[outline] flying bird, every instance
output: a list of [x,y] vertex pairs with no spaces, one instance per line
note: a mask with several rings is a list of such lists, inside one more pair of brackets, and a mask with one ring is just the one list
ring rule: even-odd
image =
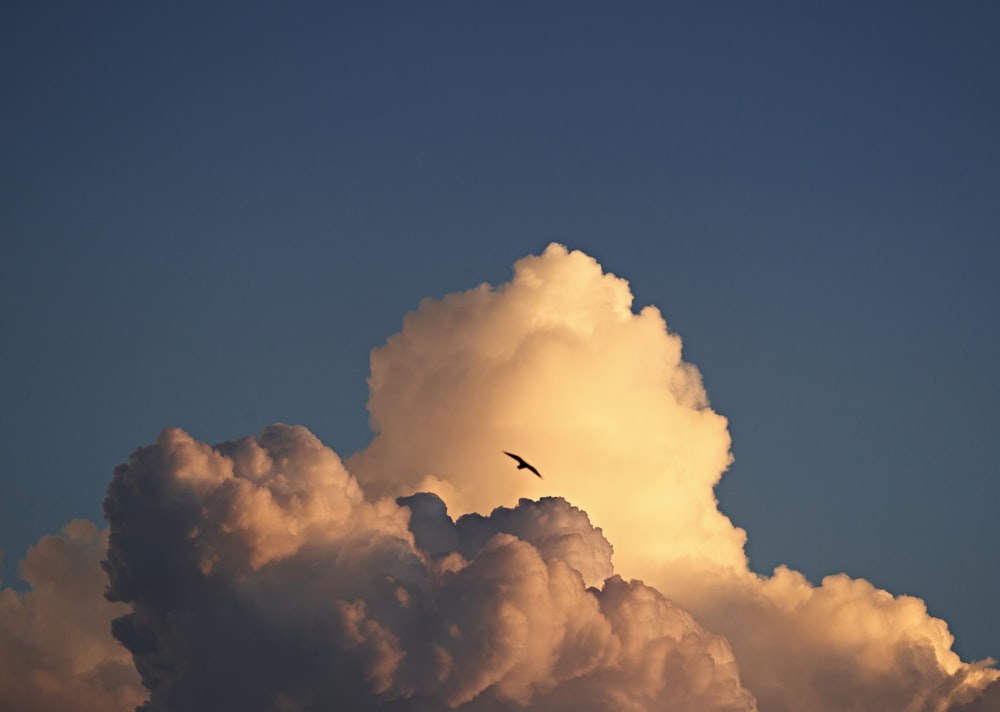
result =
[[517,469],[526,469],[535,474],[537,477],[542,478],[542,476],[535,467],[534,467],[518,455],[505,451],[502,452],[518,462]]

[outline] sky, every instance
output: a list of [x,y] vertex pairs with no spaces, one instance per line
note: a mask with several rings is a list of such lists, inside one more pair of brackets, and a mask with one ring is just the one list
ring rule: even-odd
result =
[[[254,3],[161,7],[4,4],[0,48],[6,111],[0,112],[0,313],[3,323],[0,531],[4,601],[40,585],[17,571],[30,546],[79,518],[63,539],[41,540],[39,556],[60,541],[89,542],[100,559],[104,499],[116,466],[176,427],[201,444],[261,435],[272,422],[303,426],[340,457],[365,491],[417,483],[432,471],[407,464],[411,448],[439,447],[439,492],[457,523],[464,474],[513,448],[511,431],[475,419],[481,403],[447,387],[430,389],[425,412],[408,407],[392,383],[423,383],[419,354],[438,354],[449,384],[485,370],[479,360],[454,362],[451,334],[478,333],[466,314],[428,303],[487,284],[508,295],[525,272],[590,275],[580,284],[609,289],[654,336],[619,336],[639,354],[671,355],[675,338],[700,375],[717,430],[690,499],[716,523],[703,537],[677,524],[666,560],[721,540],[711,557],[768,577],[781,565],[827,594],[823,577],[841,575],[923,601],[930,616],[946,621],[963,662],[1000,656],[996,528],[1000,335],[1000,219],[995,205],[1000,183],[999,12],[988,3],[845,3],[836,7],[569,3],[383,3],[278,7]],[[489,491],[498,501],[474,503],[483,516],[522,497],[557,496],[587,512],[612,543],[616,570],[626,567],[681,607],[707,578],[673,589],[641,544],[650,538],[634,502],[617,497],[599,522],[591,492],[557,474],[546,477],[546,490]],[[657,368],[655,359],[615,349],[615,362],[586,358],[585,342],[563,355],[586,383],[614,386],[621,399],[584,388],[595,424],[636,447],[614,481],[636,482],[658,456],[642,416],[649,404],[624,398],[636,384],[608,374]],[[763,675],[742,663],[739,632],[706,605],[690,624],[730,640],[743,683]],[[520,435],[555,470],[582,468],[574,441]],[[543,396],[518,417],[550,436],[541,412],[571,418]],[[143,587],[121,583],[120,600],[151,616]],[[410,430],[438,412],[441,440]],[[501,684],[514,701],[532,686],[519,678]],[[372,530],[404,536],[392,513]],[[593,292],[583,289],[556,311],[571,312]],[[482,450],[449,444],[448,427]],[[567,558],[532,542],[546,564]],[[527,337],[502,318],[495,333]],[[177,473],[167,466],[155,475],[172,487]],[[383,367],[388,390],[368,392]]]

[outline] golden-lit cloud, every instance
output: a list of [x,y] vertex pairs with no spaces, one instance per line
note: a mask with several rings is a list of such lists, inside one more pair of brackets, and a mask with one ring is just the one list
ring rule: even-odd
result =
[[[0,590],[0,708],[125,710],[147,695],[146,712],[185,710],[459,709],[464,710],[623,710],[815,712],[997,712],[1000,708],[1000,674],[990,661],[969,664],[957,658],[946,623],[929,615],[922,600],[883,591],[866,581],[835,573],[816,586],[786,566],[765,577],[751,572],[744,550],[746,534],[720,512],[713,490],[732,460],[726,419],[711,409],[697,369],[682,360],[682,343],[652,306],[634,313],[629,285],[583,254],[552,244],[540,255],[520,259],[510,282],[425,301],[372,357],[369,410],[375,435],[369,447],[344,462],[304,428],[274,425],[258,436],[210,446],[179,430],[167,430],[115,471],[105,504],[110,536],[81,521],[32,548],[21,569],[31,591]],[[517,467],[502,451],[514,451],[538,468],[544,479]],[[99,564],[105,542],[107,579]]]
[[451,520],[439,498],[427,493],[399,500],[366,501],[338,458],[303,428],[275,425],[259,436],[210,448],[178,430],[165,430],[155,444],[135,451],[128,465],[117,468],[104,505],[111,528],[108,553],[109,597],[129,604],[131,612],[114,622],[115,636],[130,650],[150,692],[149,710],[396,709],[516,710],[528,705],[554,710],[652,710],[743,712],[757,710],[752,695],[741,686],[730,646],[652,588],[611,575],[611,546],[583,513],[562,499],[524,500],[512,508]]
[[[966,702],[999,674],[987,664],[964,665],[951,650],[952,638],[944,622],[930,616],[919,599],[893,595],[845,575],[831,576],[816,588],[797,573],[781,567],[769,578],[751,573],[743,549],[746,534],[719,511],[713,489],[731,460],[726,420],[710,409],[698,370],[681,358],[681,341],[652,306],[633,313],[629,286],[585,254],[552,244],[542,254],[518,261],[511,282],[426,301],[404,320],[403,330],[373,353],[369,410],[376,435],[370,447],[348,462],[363,484],[385,494],[434,488],[457,510],[481,510],[524,496],[559,494],[587,512],[615,546],[614,568],[625,577],[639,577],[688,609],[706,627],[727,637],[735,648],[743,679],[767,710],[945,710],[952,703]],[[542,470],[545,480],[525,476],[497,451],[500,447],[517,451]]]
[[[486,511],[524,496],[560,495],[585,509],[616,545],[615,567],[625,575],[636,575],[648,563],[690,557],[719,566],[745,568],[744,533],[719,512],[712,488],[731,461],[726,419],[710,410],[698,370],[681,360],[681,339],[667,330],[659,311],[650,306],[635,315],[627,282],[604,273],[593,258],[553,244],[542,255],[519,260],[512,282],[494,289],[486,285],[436,301],[426,300],[404,320],[404,329],[372,354],[369,411],[377,434],[370,446],[348,463],[369,492],[392,493],[429,489],[440,492],[457,511]],[[518,452],[542,471],[542,481],[516,470],[500,448]]]
[[123,712],[134,709],[145,697],[129,653],[110,636],[111,619],[128,611],[128,606],[107,602],[103,596],[107,578],[99,566],[107,545],[107,532],[101,533],[90,521],[74,520],[65,527],[60,535],[44,537],[29,550],[20,567],[20,575],[32,588],[24,593],[7,588],[0,590],[0,709],[22,712]]

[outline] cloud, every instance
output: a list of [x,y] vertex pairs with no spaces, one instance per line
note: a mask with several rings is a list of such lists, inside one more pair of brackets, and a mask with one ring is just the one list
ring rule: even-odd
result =
[[[928,615],[922,601],[881,591],[865,581],[837,575],[814,587],[799,574],[782,567],[768,578],[751,573],[744,552],[745,533],[719,512],[713,489],[731,461],[727,422],[710,408],[698,370],[681,360],[681,339],[669,331],[659,311],[649,306],[634,314],[629,286],[584,254],[551,244],[542,254],[519,260],[510,283],[427,300],[404,320],[403,330],[372,354],[369,409],[376,435],[370,446],[347,463],[365,487],[387,495],[429,489],[439,492],[456,511],[479,511],[526,496],[560,495],[587,512],[615,546],[615,569],[625,576],[641,578],[693,613],[700,624],[729,638],[740,664],[742,678],[767,710],[942,710],[972,698],[999,673],[987,664],[966,665],[951,651],[952,639],[944,622]],[[515,450],[542,470],[546,480],[523,476],[498,449]]]
[[686,612],[647,585],[611,576],[611,547],[583,512],[561,499],[523,500],[514,507],[452,521],[439,497],[426,493],[399,500],[367,501],[336,455],[303,428],[275,425],[259,436],[212,447],[171,429],[116,470],[104,507],[111,526],[107,564],[110,598],[128,603],[132,611],[114,622],[114,634],[131,652],[150,695],[147,710],[400,709],[502,710],[529,706],[554,710],[756,710],[752,695],[741,686],[731,648],[722,637],[707,632]]
[[[596,260],[553,244],[542,255],[519,260],[512,282],[494,289],[486,285],[436,301],[426,300],[404,320],[404,329],[372,354],[369,409],[376,438],[348,464],[368,491],[380,494],[429,489],[440,492],[457,511],[488,511],[498,503],[514,503],[521,496],[561,495],[586,510],[618,546],[615,565],[622,571],[640,570],[643,564],[689,556],[717,565],[745,568],[744,533],[718,511],[712,488],[731,461],[726,419],[710,410],[698,370],[681,360],[681,339],[667,331],[660,313],[651,306],[634,315],[627,282],[603,273]],[[501,447],[517,452],[542,470],[544,481],[513,471],[512,461],[499,453]]]
[[[31,591],[0,590],[0,708],[23,710],[125,710],[142,701],[145,712],[361,709],[409,710],[635,710],[813,712],[998,712],[1000,674],[990,661],[964,663],[954,654],[949,629],[915,597],[891,594],[842,573],[815,585],[785,566],[764,577],[751,572],[743,549],[747,535],[719,511],[713,488],[732,461],[726,420],[711,409],[697,369],[682,360],[682,344],[654,307],[633,312],[629,285],[580,252],[555,245],[516,264],[512,282],[425,301],[372,357],[369,410],[376,434],[369,447],[345,463],[304,428],[274,425],[258,436],[212,446],[170,429],[115,470],[104,505],[110,533],[79,521],[30,550],[21,569]],[[518,470],[502,450],[516,451],[539,468],[545,480]]]
[[32,587],[27,593],[8,588],[0,589],[0,708],[20,712],[113,712],[133,709],[146,697],[127,651],[109,636],[111,619],[128,611],[127,606],[107,602],[102,596],[107,581],[99,565],[107,543],[107,532],[101,533],[91,521],[75,520],[66,526],[61,535],[44,537],[30,549],[20,566],[20,576]]
[[971,701],[949,708],[949,712],[995,712],[1000,709],[1000,681],[995,681],[987,687]]

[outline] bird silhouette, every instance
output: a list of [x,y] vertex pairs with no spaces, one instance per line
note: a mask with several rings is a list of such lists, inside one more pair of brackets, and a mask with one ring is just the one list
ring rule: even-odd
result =
[[505,451],[501,451],[518,462],[517,469],[526,469],[535,474],[537,477],[542,478],[542,476],[535,467],[534,467],[519,456],[515,454]]

